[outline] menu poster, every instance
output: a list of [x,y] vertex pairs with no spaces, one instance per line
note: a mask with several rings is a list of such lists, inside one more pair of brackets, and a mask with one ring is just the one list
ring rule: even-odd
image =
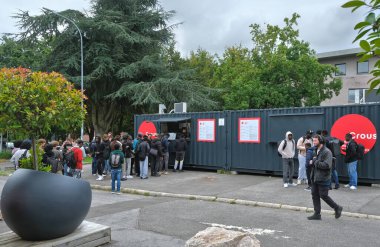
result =
[[198,119],[198,130],[197,141],[200,142],[215,142],[216,131],[215,124],[216,126],[216,122],[215,119]]
[[238,127],[239,127],[238,134],[238,139],[239,143],[260,143],[260,118],[239,118],[239,122]]

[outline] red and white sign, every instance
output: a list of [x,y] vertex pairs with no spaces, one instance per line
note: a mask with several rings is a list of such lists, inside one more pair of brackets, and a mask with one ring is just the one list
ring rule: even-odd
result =
[[376,142],[377,136],[376,128],[372,122],[368,118],[361,115],[355,114],[349,114],[340,118],[336,121],[332,127],[331,132],[331,136],[339,139],[344,141],[346,133],[351,133],[354,139],[357,143],[362,144],[365,148],[365,153],[368,153],[372,149]]
[[157,135],[157,131],[156,127],[153,122],[149,121],[143,121],[139,127],[138,132],[138,133],[142,133],[144,135],[148,135],[150,134],[154,136]]
[[215,128],[216,122],[216,120],[214,119],[198,119],[197,137],[197,141],[200,142],[215,142],[216,130],[216,126]]
[[260,143],[260,118],[239,118],[238,129],[238,142],[241,143]]

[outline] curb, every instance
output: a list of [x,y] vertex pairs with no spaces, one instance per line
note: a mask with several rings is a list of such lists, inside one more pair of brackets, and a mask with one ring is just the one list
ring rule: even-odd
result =
[[[310,213],[314,212],[313,208],[302,207],[283,204],[264,202],[246,200],[226,198],[219,198],[215,196],[208,196],[185,194],[179,194],[162,192],[158,192],[138,189],[128,188],[121,188],[121,192],[131,194],[141,195],[145,196],[164,197],[178,198],[182,199],[206,201],[233,204],[248,206],[269,208],[276,209],[280,209]],[[365,219],[380,220],[380,215],[372,215],[357,213],[347,212],[343,211],[341,215],[354,218]],[[90,184],[92,189],[106,191],[111,191],[111,186],[107,186],[97,185]],[[321,213],[326,214],[333,215],[336,213],[332,210],[321,210]]]

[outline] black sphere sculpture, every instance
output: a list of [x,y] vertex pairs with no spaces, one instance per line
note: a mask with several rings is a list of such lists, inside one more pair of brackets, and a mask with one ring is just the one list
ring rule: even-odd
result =
[[92,193],[90,185],[87,181],[50,173],[24,169],[19,169],[9,178],[4,186],[1,196],[1,212],[6,225],[24,240],[35,241],[47,240],[62,237],[73,232],[82,222],[85,218],[90,208],[92,197]]

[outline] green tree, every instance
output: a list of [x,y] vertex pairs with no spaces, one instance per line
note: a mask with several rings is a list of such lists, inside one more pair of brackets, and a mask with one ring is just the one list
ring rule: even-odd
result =
[[16,67],[14,68],[21,67],[28,68],[34,71],[41,70],[49,53],[52,52],[48,42],[43,41],[39,41],[32,45],[24,42],[19,41],[14,37],[10,35],[3,35],[0,39],[0,68],[5,67]]
[[265,30],[257,24],[251,25],[251,34],[254,47],[250,52],[248,49],[240,47],[234,47],[227,50],[220,62],[221,65],[217,73],[221,88],[225,89],[223,96],[225,109],[268,108],[299,106],[309,106],[318,105],[323,101],[330,98],[335,94],[337,95],[341,88],[341,80],[331,77],[335,69],[333,66],[320,64],[317,59],[313,50],[310,49],[309,44],[299,39],[299,32],[293,28],[297,24],[298,14],[293,14],[292,18],[284,18],[285,26],[281,28],[280,26],[267,24]]
[[[341,6],[344,8],[351,8],[353,13],[355,10],[363,8],[366,9],[367,14],[363,21],[360,22],[355,25],[354,29],[358,30],[358,34],[354,40],[353,43],[360,40],[360,47],[364,50],[357,55],[360,56],[359,62],[363,62],[373,57],[380,57],[380,17],[379,13],[380,7],[380,0],[372,0],[368,1],[360,0],[356,0],[354,1],[350,1]],[[370,85],[370,91],[375,90],[378,95],[380,92],[380,88],[378,87],[380,84],[380,59],[375,63],[374,68],[371,73],[374,77],[369,81]]]
[[[103,133],[113,128],[117,123],[126,122],[119,120],[125,117],[127,113],[142,113],[156,110],[159,103],[173,104],[175,102],[187,101],[192,109],[196,109],[203,105],[209,105],[214,103],[207,98],[208,89],[187,78],[188,71],[172,71],[165,64],[161,55],[161,50],[172,41],[173,35],[172,30],[173,26],[168,26],[167,21],[175,13],[166,11],[160,7],[157,0],[93,0],[91,8],[91,13],[87,14],[72,10],[61,11],[59,14],[66,16],[74,21],[82,31],[84,37],[85,71],[85,92],[88,98],[87,103],[90,109],[92,121],[96,133]],[[61,72],[78,85],[80,80],[79,74],[80,66],[79,34],[73,25],[66,20],[46,10],[39,16],[31,16],[26,12],[20,12],[18,16],[20,27],[24,30],[21,34],[22,39],[34,42],[42,37],[47,40],[52,40],[53,51],[48,60],[49,69]]]
[[[60,128],[68,130],[80,126],[85,116],[86,111],[80,107],[83,96],[80,91],[75,89],[73,85],[65,79],[62,75],[55,73],[32,72],[28,69],[20,68],[1,68],[0,73],[0,132],[4,132],[9,131],[27,135],[31,138],[35,148],[35,139],[42,136],[49,134],[52,128]],[[33,147],[34,167],[37,167],[37,155]]]

